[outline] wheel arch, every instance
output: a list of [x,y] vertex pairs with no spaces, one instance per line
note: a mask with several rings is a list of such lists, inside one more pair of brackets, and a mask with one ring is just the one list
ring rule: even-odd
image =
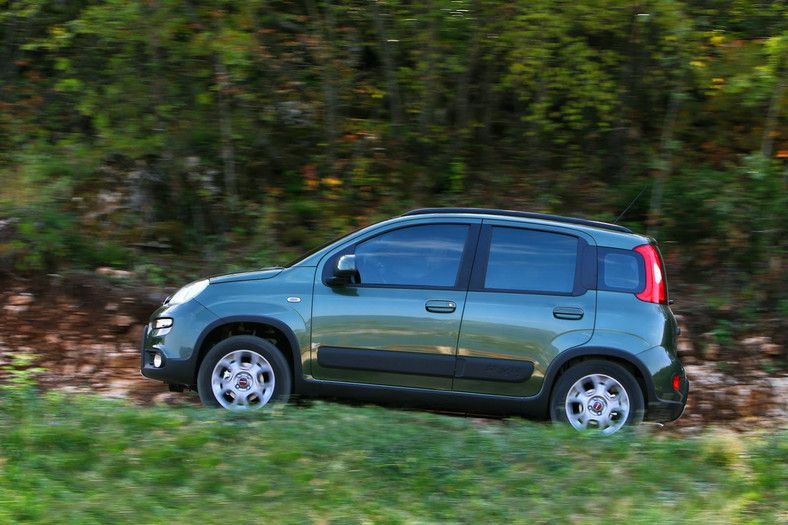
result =
[[230,337],[238,335],[249,335],[261,338],[271,343],[280,351],[290,367],[294,387],[301,376],[302,365],[300,357],[298,338],[291,328],[285,323],[275,318],[256,316],[237,315],[220,318],[210,324],[203,330],[196,343],[197,359],[195,363],[193,374],[193,384],[196,384],[200,367],[207,353],[218,343]]
[[559,355],[549,367],[545,375],[544,388],[542,395],[548,406],[556,385],[561,376],[573,366],[581,362],[591,360],[601,360],[613,362],[623,367],[632,374],[641,389],[646,407],[650,400],[656,399],[656,395],[653,382],[648,379],[651,375],[645,364],[632,353],[620,349],[605,347],[582,347],[569,350]]

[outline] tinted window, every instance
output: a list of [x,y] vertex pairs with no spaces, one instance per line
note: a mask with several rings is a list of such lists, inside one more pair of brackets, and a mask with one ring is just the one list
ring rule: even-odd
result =
[[571,294],[575,287],[578,247],[578,239],[571,236],[531,230],[500,227],[493,227],[484,287],[488,289],[510,290],[549,293]]
[[408,227],[388,232],[359,244],[355,251],[357,267],[362,284],[431,287],[455,287],[469,226],[456,224],[444,224],[442,225],[427,225]]
[[599,289],[635,293],[642,291],[644,286],[645,269],[642,256],[633,251],[609,249],[601,249],[599,253],[600,262]]

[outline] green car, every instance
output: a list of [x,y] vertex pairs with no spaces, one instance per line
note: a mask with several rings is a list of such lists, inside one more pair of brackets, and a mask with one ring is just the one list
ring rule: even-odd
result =
[[663,261],[654,240],[613,224],[523,212],[464,208],[415,210],[349,234],[300,257],[286,266],[206,278],[183,287],[154,312],[143,334],[141,368],[143,376],[168,383],[172,390],[196,389],[204,405],[246,410],[260,408],[273,401],[286,401],[291,395],[356,399],[373,402],[485,415],[516,415],[567,422],[577,429],[595,428],[607,434],[645,420],[665,422],[679,418],[686,404],[690,384],[676,354],[678,327],[670,308]]

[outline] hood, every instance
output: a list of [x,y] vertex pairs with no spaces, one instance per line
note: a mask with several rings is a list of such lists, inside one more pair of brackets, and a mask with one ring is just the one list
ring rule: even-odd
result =
[[256,280],[263,280],[272,278],[280,274],[285,269],[280,267],[276,267],[274,268],[265,268],[253,271],[245,272],[233,273],[215,276],[210,278],[211,284],[225,283]]

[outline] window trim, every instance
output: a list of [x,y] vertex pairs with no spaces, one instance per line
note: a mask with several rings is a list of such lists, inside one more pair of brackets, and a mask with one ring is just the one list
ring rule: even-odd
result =
[[[550,230],[511,224],[493,223],[495,224],[484,224],[479,236],[477,254],[473,267],[469,289],[470,291],[492,293],[509,293],[531,295],[540,295],[574,297],[584,295],[596,282],[596,260],[595,251],[584,237],[568,232]],[[572,292],[565,292],[538,290],[530,290],[499,288],[489,288],[485,287],[485,281],[490,254],[493,228],[505,228],[572,237],[578,241],[576,254],[577,260]]]

